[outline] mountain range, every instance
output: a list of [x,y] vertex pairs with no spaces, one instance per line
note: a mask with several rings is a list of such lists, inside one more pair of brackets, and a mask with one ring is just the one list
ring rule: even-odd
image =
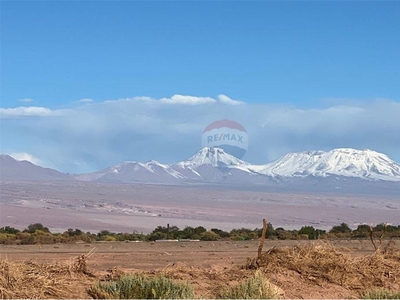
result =
[[8,155],[0,154],[0,180],[74,180],[74,177],[68,174],[63,173],[50,168],[44,168],[36,165],[28,161],[18,161]]
[[335,149],[327,152],[321,151],[313,151],[294,153],[289,153],[274,162],[262,165],[253,165],[239,159],[218,148],[203,148],[188,159],[180,162],[168,165],[153,161],[144,162],[126,161],[96,172],[74,175],[66,174],[47,168],[43,168],[26,161],[18,161],[7,155],[0,155],[0,180],[72,180],[102,182],[136,183],[177,184],[190,184],[201,183],[247,185],[281,185],[287,183],[301,182],[302,185],[306,181],[315,185],[319,181],[330,182],[360,180],[364,182],[400,182],[400,165],[385,155],[371,150],[358,150],[347,148]]

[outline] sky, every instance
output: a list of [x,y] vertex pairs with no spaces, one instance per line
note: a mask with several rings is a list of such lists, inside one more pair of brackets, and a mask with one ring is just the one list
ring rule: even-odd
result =
[[50,1],[1,1],[0,76],[0,105],[1,153],[65,172],[78,173],[98,170],[125,160],[147,161],[153,159],[165,163],[173,163],[187,158],[201,148],[201,136],[204,129],[211,122],[222,119],[236,120],[245,127],[249,136],[249,148],[243,160],[258,164],[267,163],[289,152],[330,149],[347,147],[380,151],[400,163],[400,2],[395,1]]

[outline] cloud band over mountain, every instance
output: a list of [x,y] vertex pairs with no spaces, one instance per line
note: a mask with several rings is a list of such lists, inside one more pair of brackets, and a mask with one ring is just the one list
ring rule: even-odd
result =
[[154,159],[170,163],[181,160],[201,148],[201,135],[205,127],[211,122],[222,119],[230,119],[241,123],[246,129],[249,135],[249,146],[245,160],[254,163],[263,163],[277,158],[288,152],[311,150],[328,150],[333,148],[348,147],[362,149],[369,148],[386,154],[398,161],[400,160],[400,102],[380,99],[363,103],[355,103],[349,102],[321,108],[300,108],[289,105],[255,104],[232,99],[228,96],[208,97],[174,95],[169,98],[156,99],[149,97],[138,97],[98,102],[94,101],[74,102],[67,108],[28,107],[0,108],[2,141],[1,153],[27,153],[41,160],[45,166],[51,166],[65,172],[87,172],[111,165],[124,160],[136,160],[143,161]]

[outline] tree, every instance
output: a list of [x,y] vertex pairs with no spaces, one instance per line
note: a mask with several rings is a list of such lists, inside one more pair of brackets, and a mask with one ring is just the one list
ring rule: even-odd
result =
[[199,235],[207,231],[207,229],[202,226],[197,226],[199,227],[194,228],[194,234]]
[[161,226],[157,226],[153,231],[151,234],[160,233],[167,235],[168,240],[169,239],[173,238],[175,239],[179,237],[179,233],[181,233],[181,232],[177,226],[166,226],[168,227]]
[[153,231],[148,237],[149,242],[150,241],[161,240],[167,239],[167,234],[159,231]]
[[104,236],[111,235],[113,234],[109,231],[107,230],[104,230],[100,231],[97,235],[97,237],[102,238]]
[[305,226],[301,227],[301,228],[298,233],[300,234],[304,234],[308,236],[308,239],[315,239],[316,237],[316,231],[314,227],[312,226]]
[[228,238],[230,237],[230,233],[222,230],[221,229],[213,228],[209,231],[211,231],[215,233],[221,237],[222,238]]
[[328,232],[333,233],[351,233],[352,231],[347,224],[343,222],[342,224],[341,222],[341,224],[337,226],[333,226],[333,228]]
[[65,232],[64,232],[66,235],[71,236],[79,236],[85,234],[79,229],[75,229],[75,230],[71,228],[70,228]]
[[267,223],[266,238],[268,238],[275,237],[276,235],[276,233],[273,226],[270,222]]
[[[266,236],[267,240],[269,238],[276,238],[277,235],[275,230],[273,226],[269,221],[267,224]],[[258,237],[261,237],[262,233],[262,229],[255,228],[257,229],[253,230],[257,233]]]
[[357,238],[367,238],[369,235],[370,227],[371,226],[363,224],[365,225],[358,225],[357,229],[353,231],[352,236],[352,237]]
[[5,227],[0,228],[0,233],[13,234],[17,234],[15,233],[21,232],[17,229],[9,226],[5,226]]
[[49,229],[46,227],[45,227],[40,223],[33,223],[35,224],[31,224],[26,228],[28,229],[24,230],[26,232],[33,233],[37,230],[39,230],[45,232],[50,233]]

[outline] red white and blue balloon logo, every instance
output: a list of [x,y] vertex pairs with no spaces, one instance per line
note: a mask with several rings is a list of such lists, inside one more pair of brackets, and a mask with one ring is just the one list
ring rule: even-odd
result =
[[240,124],[235,121],[229,120],[224,119],[224,120],[215,121],[207,126],[204,131],[202,135],[202,147],[217,147],[222,149],[226,152],[240,159],[244,156],[248,148],[248,135],[244,127]]

